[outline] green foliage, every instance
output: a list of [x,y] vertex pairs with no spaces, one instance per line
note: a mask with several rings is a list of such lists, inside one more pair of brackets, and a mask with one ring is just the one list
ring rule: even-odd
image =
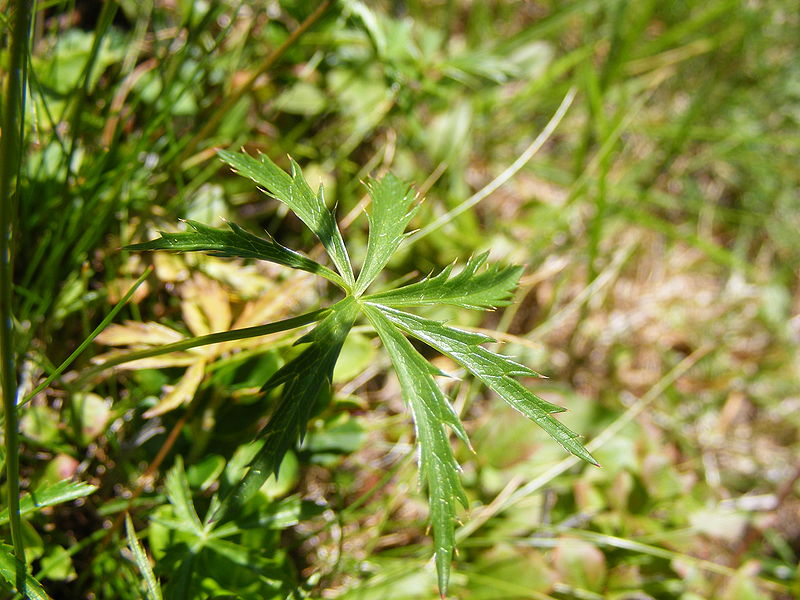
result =
[[126,532],[128,540],[128,544],[138,568],[144,580],[146,588],[146,592],[148,600],[162,600],[162,594],[160,585],[155,576],[144,549],[138,539],[131,519],[127,513],[125,517]]
[[[17,591],[16,582],[16,574],[21,565],[14,555],[13,548],[6,544],[0,544],[0,576],[11,589]],[[26,596],[32,600],[50,600],[50,596],[46,592],[40,583],[30,575],[25,575],[25,588]]]
[[342,279],[329,269],[304,256],[285,247],[270,239],[266,240],[250,233],[233,223],[229,223],[230,231],[222,231],[188,219],[187,222],[194,232],[174,233],[161,232],[161,238],[152,241],[130,246],[129,250],[137,251],[150,250],[163,250],[177,252],[189,252],[194,251],[203,252],[216,256],[247,258],[263,260],[320,275],[336,283],[341,283]]
[[381,312],[386,319],[402,331],[426,343],[459,363],[512,406],[537,424],[569,452],[591,464],[598,464],[578,440],[578,436],[550,415],[565,410],[534,395],[512,377],[517,376],[537,376],[534,372],[504,356],[496,354],[484,348],[478,344],[494,342],[493,338],[456,329],[431,320],[384,306]]
[[[25,494],[19,502],[19,517],[38,512],[44,509],[85,497],[95,492],[97,487],[88,484],[64,480],[52,485],[40,486],[31,493]],[[11,589],[17,589],[17,574],[19,568],[24,568],[14,555],[12,547],[5,544],[0,544],[0,575]],[[29,574],[25,573],[26,596],[34,600],[47,600],[51,597],[45,591],[40,582]],[[0,524],[6,524],[9,520],[9,512],[7,507],[0,514]],[[70,566],[69,557],[61,556],[59,562],[63,565]]]
[[415,196],[403,182],[390,173],[378,181],[368,180],[367,185],[372,202],[372,209],[368,216],[369,220],[369,237],[365,260],[360,272],[354,293],[358,296],[364,292],[380,273],[402,242],[406,228],[416,211],[408,209]]
[[[797,295],[800,171],[796,168],[800,64],[795,60],[799,12],[786,1],[743,3],[730,0],[524,2],[105,2],[97,15],[86,7],[97,3],[12,1],[0,26],[2,44],[21,38],[13,29],[16,3],[34,11],[33,45],[16,54],[0,48],[0,81],[9,82],[27,63],[26,107],[2,143],[23,159],[0,161],[10,173],[12,299],[2,321],[13,328],[19,389],[4,396],[20,415],[19,444],[7,435],[0,462],[13,464],[19,451],[20,473],[0,478],[3,510],[19,496],[22,506],[3,513],[2,542],[11,543],[8,518],[19,513],[32,594],[137,600],[147,593],[121,517],[128,511],[166,598],[432,598],[424,506],[407,496],[419,478],[433,499],[430,514],[436,563],[449,563],[448,536],[455,529],[457,571],[449,582],[451,597],[497,600],[504,597],[800,598],[796,536],[790,509],[798,448]],[[291,330],[325,320],[331,307],[291,317],[356,295],[360,309],[333,371],[334,392],[323,382],[306,425],[294,414],[303,443],[286,452],[281,468],[226,519],[214,518],[266,445],[262,436],[290,380],[267,393],[260,390],[273,375],[314,343],[294,346]],[[260,152],[302,163],[310,190],[274,171],[270,186],[292,189],[317,229],[330,231],[336,220],[312,212],[337,205],[342,237],[353,260],[355,285],[309,241],[292,214],[255,191],[249,180],[226,175],[212,149],[246,147],[258,165]],[[165,229],[178,246],[186,241],[173,227],[182,217],[207,228],[191,254],[144,258],[118,249],[145,233]],[[590,435],[590,449],[604,469],[578,467],[549,436],[518,413]],[[429,451],[458,421],[449,422],[450,400],[478,452],[437,450],[449,474],[456,459],[465,470],[459,478],[432,480],[439,465]],[[514,268],[486,265],[468,271],[485,250],[528,269],[512,303],[498,314],[471,313],[515,288]],[[96,492],[60,503],[42,493],[85,480]],[[560,103],[568,108],[531,160],[519,163]],[[13,596],[20,562],[12,562],[5,545],[0,596]],[[183,458],[192,510],[177,508],[176,455]],[[413,452],[404,403],[434,441]],[[126,344],[95,337],[112,321],[134,334]],[[361,204],[385,233],[369,240]],[[418,182],[426,201],[416,203],[401,180]],[[254,259],[294,263],[298,271],[251,264]],[[481,186],[513,165],[516,175],[500,185]],[[471,516],[459,525],[459,479]],[[475,332],[478,326],[507,343],[502,351]],[[214,284],[216,292],[191,298],[193,283]],[[427,372],[432,366],[466,375],[464,382]],[[249,263],[214,256],[221,244]],[[152,417],[169,397],[179,409]],[[193,513],[214,542],[197,537]],[[449,288],[460,277],[483,285]],[[435,427],[429,416],[439,407],[445,418]],[[115,347],[95,358],[94,343]],[[527,397],[533,391],[560,407]]]
[[470,259],[459,273],[451,277],[453,265],[446,268],[436,275],[406,286],[370,295],[370,300],[390,307],[407,306],[427,306],[440,304],[457,306],[469,309],[491,309],[509,304],[512,293],[523,269],[517,266],[505,267],[493,265],[481,270],[488,256],[487,252]]
[[322,243],[347,286],[352,287],[355,281],[351,264],[340,232],[333,213],[326,206],[322,186],[316,194],[310,188],[296,162],[291,161],[291,176],[274,164],[266,155],[261,155],[257,160],[244,153],[236,154],[226,151],[220,151],[219,156],[241,174],[251,179],[280,201],[284,203],[303,221]]
[[[192,599],[209,593],[224,594],[246,598],[282,598],[297,585],[293,574],[286,563],[285,556],[276,546],[277,538],[275,532],[293,524],[300,518],[309,518],[315,514],[314,506],[293,499],[272,503],[255,518],[245,519],[241,513],[227,523],[212,522],[210,517],[219,507],[218,495],[213,495],[204,523],[199,517],[182,460],[178,459],[166,476],[165,491],[169,504],[160,506],[151,518],[150,541],[160,569],[170,575],[164,590],[164,597]],[[257,550],[250,547],[248,542],[252,542],[254,533],[260,545]],[[151,594],[159,588],[154,579],[148,586]]]
[[353,298],[349,297],[332,307],[329,314],[309,333],[297,340],[296,344],[310,344],[303,352],[280,369],[264,384],[261,391],[267,391],[283,385],[282,398],[264,429],[258,434],[264,441],[263,447],[251,462],[247,473],[220,509],[219,517],[236,511],[255,495],[270,475],[276,475],[287,451],[294,447],[303,438],[316,401],[325,388],[330,386],[334,367],[344,342],[357,314],[357,307]]
[[450,427],[464,442],[468,441],[458,416],[432,377],[441,374],[424,359],[382,313],[378,308],[365,304],[366,315],[378,333],[394,364],[403,392],[404,399],[411,408],[420,451],[419,462],[421,476],[428,490],[431,522],[433,527],[435,560],[440,591],[445,594],[447,590],[451,559],[455,543],[454,526],[456,518],[456,500],[467,509],[467,500],[461,487],[458,474],[459,467],[452,453],[446,426]]
[[[96,486],[80,482],[72,482],[66,480],[53,484],[40,487],[36,489],[31,493],[25,494],[20,501],[20,514],[24,515],[42,510],[47,507],[75,500],[90,495],[96,491]],[[8,509],[4,509],[0,514],[0,525],[5,523],[9,520]]]
[[[400,288],[371,295],[362,295],[399,247],[413,212],[408,209],[414,195],[393,174],[367,184],[372,200],[367,254],[356,282],[334,215],[324,204],[322,192],[314,196],[294,161],[290,177],[264,155],[258,161],[247,155],[220,151],[221,158],[291,208],[321,240],[342,279],[336,282],[348,293],[345,299],[335,304],[312,331],[295,342],[308,345],[302,352],[272,375],[261,388],[264,393],[283,385],[281,397],[268,422],[257,437],[264,442],[243,477],[212,515],[212,523],[240,512],[272,474],[277,475],[285,454],[303,439],[318,397],[329,386],[341,348],[360,311],[366,315],[389,353],[414,420],[420,452],[420,474],[428,492],[439,586],[442,594],[446,594],[455,539],[456,501],[468,505],[458,478],[459,467],[450,448],[447,426],[466,444],[468,438],[459,417],[433,379],[441,374],[416,351],[404,335],[411,335],[457,361],[503,399],[541,427],[570,453],[591,464],[598,464],[571,431],[550,415],[564,410],[535,396],[517,381],[514,376],[537,376],[533,371],[479,345],[495,341],[487,336],[473,334],[398,310],[394,306],[452,305],[483,310],[507,304],[522,270],[518,267],[484,267],[487,253],[470,260],[458,274],[452,276],[453,266],[430,278]],[[271,241],[259,239],[231,224],[232,234],[189,222],[194,231],[176,234],[163,233],[160,239],[130,247],[134,250],[205,251],[219,255],[262,259],[319,274],[323,267]],[[167,493],[181,521],[190,524],[189,530],[200,536],[202,524],[190,508],[186,486],[177,486],[174,473],[167,481]]]

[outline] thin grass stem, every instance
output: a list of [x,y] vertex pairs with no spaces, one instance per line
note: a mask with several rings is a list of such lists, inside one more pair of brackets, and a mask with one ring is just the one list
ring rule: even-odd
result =
[[13,3],[14,17],[10,40],[9,68],[7,76],[0,143],[0,356],[5,429],[5,443],[8,503],[12,541],[17,562],[15,576],[16,589],[24,596],[26,592],[26,568],[20,513],[18,425],[16,401],[17,391],[12,303],[13,273],[13,258],[11,245],[13,237],[16,190],[19,186],[19,175],[24,137],[24,110],[29,49],[29,34],[32,20],[33,2],[22,0]]
[[101,322],[67,358],[50,375],[47,379],[40,384],[19,403],[20,406],[30,401],[39,393],[46,388],[65,371],[74,360],[84,352],[84,351],[91,343],[107,326],[127,303],[132,296],[153,270],[153,267],[148,267],[145,271],[134,283],[128,291]]
[[567,93],[551,119],[542,131],[514,162],[492,181],[459,205],[441,216],[431,223],[409,236],[405,242],[409,245],[430,234],[473,207],[500,188],[517,174],[543,146],[550,138],[562,120],[577,94],[575,88],[571,88]]

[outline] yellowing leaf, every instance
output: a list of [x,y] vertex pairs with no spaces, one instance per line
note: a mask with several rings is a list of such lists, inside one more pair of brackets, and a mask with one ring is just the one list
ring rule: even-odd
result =
[[[237,297],[245,299],[258,298],[274,287],[274,280],[266,276],[260,266],[242,264],[238,261],[217,258],[210,256],[203,256],[198,265],[202,272],[214,279],[224,284],[235,291]],[[154,256],[161,256],[160,252]]]
[[[175,352],[163,355],[129,361],[115,367],[114,370],[158,369],[163,368],[186,366],[190,365],[198,361],[198,353],[191,352]],[[92,363],[100,365],[115,359],[129,355],[131,352],[127,350],[117,350],[106,353],[97,356],[92,359]]]
[[185,281],[190,277],[190,272],[184,259],[179,256],[166,253],[159,253],[154,255],[153,260],[156,275],[161,282],[180,282]]
[[198,274],[180,288],[184,299],[182,308],[187,325],[195,335],[204,335],[226,330],[230,327],[232,318],[228,293],[220,284],[213,280],[202,276]]
[[149,418],[163,414],[190,402],[193,398],[204,377],[206,364],[205,360],[200,359],[193,363],[187,370],[176,386],[163,397],[157,405],[144,413],[144,417]]
[[[110,304],[116,304],[124,297],[127,291],[129,291],[138,278],[132,277],[120,277],[109,281],[106,285],[108,296],[108,300]],[[139,304],[149,294],[150,290],[147,280],[137,288],[130,300],[133,304]]]
[[297,307],[300,302],[314,294],[313,281],[311,277],[299,273],[275,286],[257,299],[247,303],[234,324],[234,328],[239,328],[255,326],[284,316]]
[[185,338],[182,334],[170,328],[155,322],[140,323],[132,321],[126,321],[125,325],[111,324],[94,339],[98,343],[111,346],[136,345],[163,345],[175,342]]

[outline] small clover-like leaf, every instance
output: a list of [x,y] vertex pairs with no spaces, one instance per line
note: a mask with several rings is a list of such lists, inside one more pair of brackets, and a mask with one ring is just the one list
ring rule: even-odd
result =
[[408,186],[392,174],[388,174],[379,180],[368,180],[367,185],[372,201],[371,213],[368,214],[369,222],[369,236],[366,257],[356,284],[355,294],[360,295],[376,278],[395,252],[404,238],[404,232],[416,209],[408,210],[415,196]]
[[366,299],[388,306],[420,306],[442,304],[458,306],[470,309],[489,309],[509,304],[512,292],[516,287],[522,271],[522,267],[492,265],[479,272],[488,256],[487,252],[470,259],[459,273],[452,276],[453,264],[435,275],[399,288],[369,295]]
[[478,344],[495,341],[488,337],[446,326],[441,323],[385,306],[374,306],[392,323],[406,333],[422,341],[458,362],[513,407],[538,425],[569,452],[586,462],[598,466],[597,462],[580,442],[577,435],[550,414],[565,410],[540,398],[511,377],[522,375],[536,376],[534,372],[504,356],[496,354]]
[[347,285],[354,286],[354,273],[341,234],[333,214],[325,205],[322,187],[316,195],[309,186],[296,162],[291,161],[291,175],[282,170],[265,155],[259,155],[259,161],[245,153],[236,153],[220,150],[218,156],[241,174],[253,180],[271,195],[288,206],[309,228],[319,239]]
[[259,259],[320,275],[339,285],[343,285],[342,278],[326,267],[270,239],[263,239],[248,232],[234,223],[228,223],[230,231],[213,228],[195,221],[187,220],[187,224],[191,227],[192,231],[174,233],[160,232],[161,238],[138,244],[127,246],[126,250],[141,251],[162,250],[176,252],[202,252],[215,256]]
[[430,516],[433,532],[438,583],[441,595],[446,595],[455,540],[456,500],[467,508],[467,501],[459,480],[459,467],[453,455],[445,426],[448,425],[466,442],[466,435],[458,417],[432,377],[439,372],[427,362],[376,306],[364,305],[365,313],[380,337],[394,364],[405,400],[411,408],[418,442],[420,474],[427,488],[429,497]]

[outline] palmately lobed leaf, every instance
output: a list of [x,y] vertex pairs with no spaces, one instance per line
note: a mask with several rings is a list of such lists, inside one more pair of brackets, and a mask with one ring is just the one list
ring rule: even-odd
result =
[[[433,377],[442,374],[416,351],[406,336],[416,338],[457,362],[517,410],[532,420],[572,454],[592,464],[598,464],[580,442],[577,435],[552,416],[565,409],[539,398],[514,378],[540,376],[526,366],[482,346],[495,341],[489,336],[458,329],[399,309],[414,306],[447,305],[483,310],[510,304],[522,267],[487,265],[488,252],[473,257],[454,275],[455,265],[410,285],[362,297],[403,242],[406,228],[414,215],[413,194],[408,186],[392,175],[366,183],[372,199],[366,256],[357,281],[334,216],[325,203],[322,190],[314,194],[294,161],[289,175],[267,157],[219,151],[220,158],[290,208],[319,237],[338,273],[270,240],[259,238],[230,223],[230,231],[219,230],[190,221],[191,232],[174,234],[162,233],[160,239],[130,247],[134,250],[202,251],[217,255],[261,259],[321,275],[343,288],[348,296],[327,310],[315,328],[295,343],[308,345],[301,353],[273,374],[261,389],[265,391],[284,386],[274,411],[258,436],[265,442],[249,465],[246,475],[212,512],[211,522],[237,513],[256,493],[269,476],[276,474],[287,451],[302,440],[320,392],[331,385],[333,369],[349,331],[361,311],[368,318],[390,355],[405,399],[413,414],[419,453],[420,476],[428,493],[440,593],[446,594],[455,542],[456,504],[468,505],[459,478],[459,466],[450,447],[449,430],[469,445],[461,420]],[[172,480],[166,485],[173,504],[183,506],[183,519],[193,529],[198,527],[198,517],[188,507],[185,487]]]
[[488,256],[488,251],[470,259],[459,273],[452,275],[453,265],[447,267],[437,274],[415,283],[391,290],[369,295],[365,299],[387,306],[400,307],[445,304],[471,309],[491,309],[509,304],[522,272],[522,267],[491,265],[480,271]]
[[483,348],[479,344],[494,341],[490,337],[453,328],[438,322],[389,307],[369,304],[380,311],[385,318],[405,333],[422,341],[459,363],[514,408],[537,424],[569,452],[588,463],[600,466],[579,440],[579,436],[553,417],[551,413],[564,412],[563,408],[539,398],[512,377],[517,376],[536,376],[536,373],[506,357]]
[[186,220],[192,231],[174,233],[160,232],[160,238],[146,242],[129,246],[125,249],[133,251],[152,251],[159,250],[177,252],[202,252],[215,256],[263,260],[322,276],[339,285],[344,285],[341,277],[326,267],[270,239],[264,239],[248,232],[234,223],[228,223],[230,230],[216,229],[192,220]]
[[379,274],[396,251],[405,236],[404,231],[417,210],[409,208],[414,199],[414,194],[406,184],[390,173],[379,180],[368,180],[367,185],[372,201],[371,211],[368,215],[369,223],[369,236],[365,260],[358,278],[355,291],[356,296],[362,294]]
[[299,166],[292,159],[291,163],[292,173],[288,174],[276,165],[265,155],[260,155],[258,161],[244,152],[234,153],[219,149],[218,154],[222,160],[235,169],[238,173],[251,179],[271,195],[288,206],[320,240],[347,286],[352,288],[355,280],[349,257],[333,213],[326,207],[322,187],[316,195],[308,185]]
[[436,566],[440,593],[444,596],[447,591],[451,562],[455,545],[456,501],[466,508],[468,504],[459,479],[460,468],[453,455],[445,425],[450,426],[462,440],[466,441],[466,435],[459,418],[433,378],[438,372],[414,348],[398,329],[389,321],[378,307],[365,304],[364,311],[382,341],[394,364],[401,386],[403,397],[412,411],[419,451],[420,475],[428,490],[431,523],[433,530]]

